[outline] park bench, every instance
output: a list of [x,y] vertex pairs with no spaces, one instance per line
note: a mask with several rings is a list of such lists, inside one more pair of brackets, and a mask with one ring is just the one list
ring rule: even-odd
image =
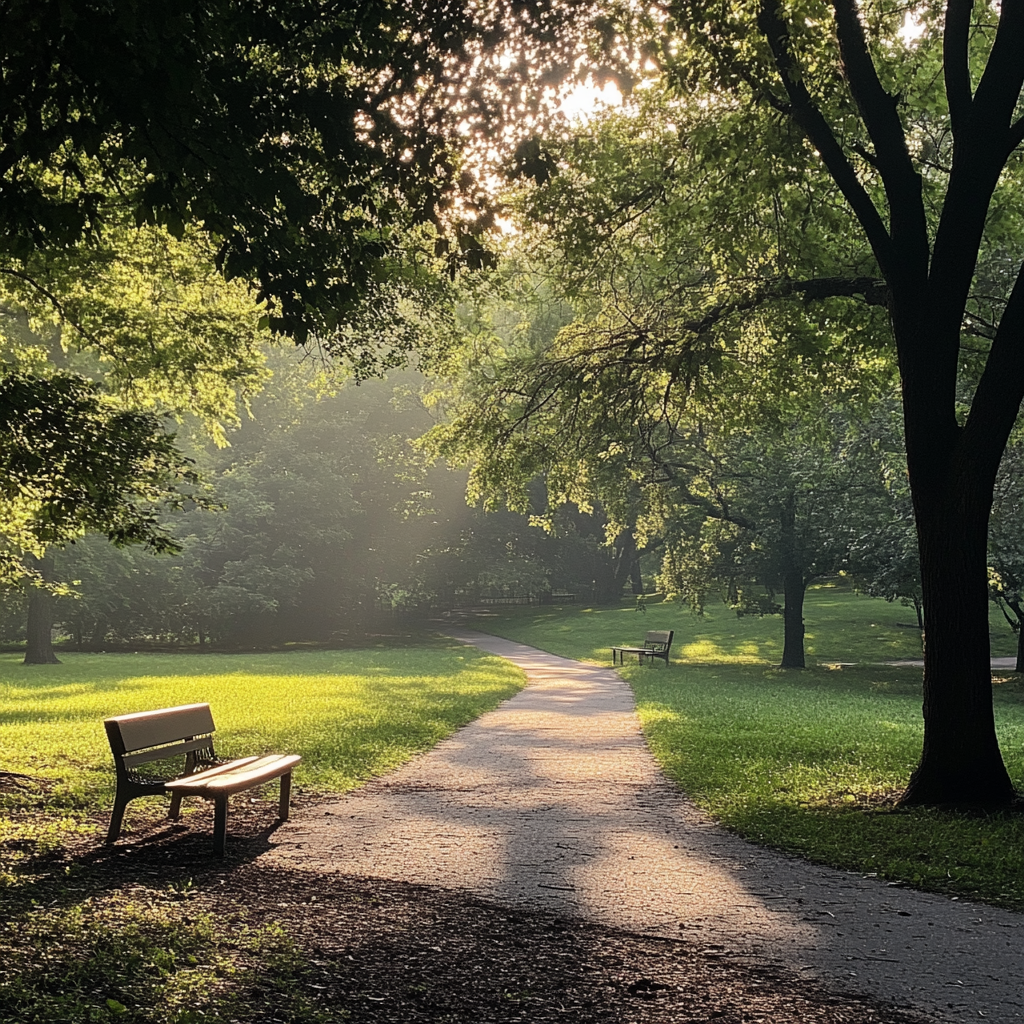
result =
[[625,653],[636,654],[640,663],[657,658],[662,659],[668,665],[671,646],[674,634],[674,630],[652,631],[647,632],[642,646],[612,646],[613,666],[617,659],[620,664],[624,664],[624,657]]
[[[114,843],[120,834],[125,809],[129,801],[141,796],[171,794],[168,818],[177,820],[183,796],[199,796],[215,802],[214,845],[217,854],[224,856],[226,841],[227,804],[230,794],[250,789],[276,778],[280,778],[279,818],[288,819],[292,769],[302,758],[298,755],[252,756],[225,762],[216,759],[213,747],[214,724],[209,704],[186,705],[112,717],[105,720],[104,724],[115,762],[117,789],[106,843]],[[139,774],[137,766],[154,762],[175,760],[185,754],[184,771],[163,777]]]

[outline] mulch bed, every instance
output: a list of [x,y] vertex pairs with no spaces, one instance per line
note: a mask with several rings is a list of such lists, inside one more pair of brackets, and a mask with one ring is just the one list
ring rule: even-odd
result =
[[[631,934],[570,918],[495,904],[459,891],[367,878],[266,868],[254,859],[267,848],[273,804],[238,801],[230,813],[228,855],[222,862],[211,855],[210,829],[205,810],[176,825],[131,809],[136,830],[112,850],[101,846],[102,834],[81,837],[56,860],[31,866],[44,875],[33,887],[33,898],[41,902],[47,887],[60,888],[67,860],[77,865],[74,886],[100,892],[185,888],[195,909],[214,912],[219,919],[246,925],[280,924],[302,952],[309,966],[300,979],[306,996],[328,1019],[365,1024],[498,1024],[543,1024],[548,1021],[612,1024],[708,1024],[921,1024],[923,1018],[855,997],[834,996],[806,979],[749,966],[717,947]],[[265,1014],[243,1024],[276,1024],[289,1018],[275,1016],[275,1002],[269,994]]]

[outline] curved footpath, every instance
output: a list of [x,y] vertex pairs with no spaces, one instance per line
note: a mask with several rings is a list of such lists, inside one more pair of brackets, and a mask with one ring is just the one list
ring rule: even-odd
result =
[[662,774],[644,744],[629,687],[616,673],[467,629],[449,635],[522,666],[530,682],[522,692],[397,771],[318,809],[318,819],[298,816],[275,832],[267,858],[294,869],[334,871],[464,889],[497,901],[581,916],[634,932],[691,940],[748,962],[786,969],[836,991],[865,994],[948,1021],[1024,1021],[1024,984],[1021,980],[1024,918],[1006,911],[895,887],[877,879],[820,867],[748,844],[711,822]]

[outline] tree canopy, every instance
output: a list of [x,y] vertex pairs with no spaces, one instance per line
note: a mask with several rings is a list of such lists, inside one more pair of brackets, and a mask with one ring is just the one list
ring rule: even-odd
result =
[[[918,535],[926,632],[925,741],[922,759],[906,793],[907,801],[1003,803],[1013,794],[994,736],[988,652],[986,541],[996,470],[1024,393],[1024,277],[1019,246],[1024,24],[1019,4],[975,5],[966,0],[920,5],[908,27],[904,5],[836,0],[789,5],[763,0],[726,7],[685,0],[657,8],[645,26],[661,79],[674,97],[674,116],[653,129],[641,98],[638,115],[594,144],[586,132],[562,145],[538,142],[532,218],[564,253],[559,275],[591,300],[572,350],[564,332],[539,388],[511,374],[509,423],[523,425],[557,406],[566,422],[591,407],[611,458],[620,423],[671,392],[689,409],[723,389],[724,369],[749,385],[738,408],[760,409],[757,396],[768,393],[782,403],[822,389],[825,378],[868,384],[876,369],[868,353],[894,354],[900,370],[909,479]],[[527,438],[510,447],[508,464],[541,451]],[[717,424],[727,430],[732,411],[719,400]],[[658,211],[678,225],[673,234],[659,229]]]
[[[572,27],[583,5],[511,0],[482,9],[463,3],[370,0],[366,3],[196,3],[140,7],[125,0],[19,2],[6,5],[0,55],[0,232],[4,273],[19,272],[19,263],[42,249],[61,249],[101,237],[112,218],[164,226],[177,238],[192,224],[213,238],[219,270],[252,283],[268,306],[269,327],[296,340],[328,335],[349,320],[371,293],[378,306],[417,285],[439,234],[454,237],[448,260],[454,264],[475,258],[465,225],[478,205],[478,186],[462,153],[469,138],[497,138],[541,93],[520,88],[528,76],[538,85],[560,81],[579,49]],[[375,364],[380,355],[339,335],[337,346],[358,361]],[[431,228],[426,237],[416,236],[417,225]]]

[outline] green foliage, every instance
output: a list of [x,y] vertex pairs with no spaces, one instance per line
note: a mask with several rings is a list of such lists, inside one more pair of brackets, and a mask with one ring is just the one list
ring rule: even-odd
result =
[[[471,465],[470,495],[486,504],[521,508],[530,479],[543,475],[550,508],[599,505],[608,517],[608,540],[628,530],[641,546],[664,543],[661,584],[700,607],[712,592],[724,591],[738,610],[773,610],[785,571],[809,578],[847,566],[850,545],[877,523],[883,481],[858,427],[876,392],[893,389],[893,368],[880,349],[887,339],[870,255],[851,236],[848,216],[794,134],[769,117],[747,125],[758,143],[737,139],[736,128],[749,111],[700,96],[676,98],[652,87],[622,113],[596,118],[547,150],[554,172],[540,186],[523,189],[517,208],[526,237],[493,288],[466,317],[466,358],[455,388],[441,399],[448,420],[428,438],[433,450]],[[805,188],[792,186],[796,170],[809,172]]]
[[5,345],[4,360],[16,366],[33,357],[36,373],[49,364],[104,381],[108,390],[133,408],[194,414],[216,436],[222,424],[236,422],[238,398],[258,391],[265,377],[263,348],[268,335],[259,325],[265,311],[242,282],[226,283],[215,267],[215,250],[201,233],[191,230],[178,239],[158,227],[130,227],[121,218],[93,242],[55,251],[37,251],[23,261],[19,270],[0,271],[0,307]]
[[[224,277],[248,280],[269,304],[269,328],[299,339],[332,335],[337,347],[367,370],[381,359],[375,342],[346,333],[353,315],[372,309],[380,320],[401,321],[401,302],[438,284],[432,248],[446,221],[457,244],[470,237],[456,210],[456,197],[469,214],[479,204],[478,188],[457,151],[467,135],[500,138],[510,122],[526,113],[521,83],[577,49],[576,34],[551,31],[575,23],[572,9],[555,3],[479,11],[467,4],[372,2],[326,9],[319,3],[229,5],[188,1],[141,17],[133,5],[121,1],[18,4],[8,12],[1,52],[5,93],[0,108],[3,248],[11,261],[94,241],[126,211],[136,223],[160,225],[178,239],[193,225],[211,238]],[[453,269],[482,255],[468,240],[447,261]],[[501,75],[483,79],[498,58],[518,58]]]
[[[295,355],[281,352],[268,357],[274,376],[263,393],[250,401],[251,416],[224,431],[228,446],[219,448],[193,433],[189,450],[204,478],[203,503],[162,517],[159,524],[181,550],[177,556],[156,558],[147,550],[110,550],[99,535],[84,537],[55,556],[60,583],[76,595],[60,600],[56,619],[78,648],[103,649],[107,643],[157,642],[262,645],[289,640],[320,640],[357,635],[400,617],[477,601],[478,595],[536,596],[551,588],[617,598],[622,589],[621,568],[600,542],[604,523],[598,518],[576,514],[560,516],[557,536],[530,527],[526,515],[487,514],[465,507],[465,475],[429,464],[411,440],[431,423],[416,394],[423,380],[410,372],[360,384],[318,376]],[[5,635],[21,636],[17,617]]]
[[[181,456],[159,418],[151,414],[125,411],[93,384],[74,374],[58,373],[45,378],[13,373],[0,378],[0,514],[3,518],[5,539],[19,549],[40,551],[48,545],[61,545],[87,529],[101,529],[117,544],[146,542],[158,550],[175,550],[175,545],[159,522],[158,511],[169,502],[182,500],[176,485],[197,482],[190,461]],[[18,576],[23,571],[15,558],[8,551],[4,576]]]
[[23,262],[23,270],[0,273],[0,401],[2,458],[8,471],[0,526],[7,581],[23,576],[20,555],[66,544],[88,530],[100,531],[119,544],[143,541],[163,551],[176,548],[157,514],[182,502],[181,484],[199,501],[192,461],[177,450],[169,427],[173,417],[197,416],[212,435],[222,437],[223,425],[237,419],[236,403],[261,385],[264,375],[257,307],[243,287],[226,285],[213,268],[212,255],[195,236],[177,241],[155,228],[135,232],[113,226],[101,244],[32,255]]
[[482,656],[448,641],[429,646],[384,644],[375,649],[340,651],[303,651],[264,655],[68,655],[61,666],[21,666],[11,655],[1,655],[0,694],[0,769],[41,777],[55,783],[48,807],[88,809],[108,806],[113,796],[113,766],[101,719],[112,715],[195,702],[210,702],[218,728],[217,749],[224,757],[245,756],[256,751],[284,750],[304,755],[296,785],[338,793],[397,766],[514,693],[523,683],[522,673],[500,659]]

